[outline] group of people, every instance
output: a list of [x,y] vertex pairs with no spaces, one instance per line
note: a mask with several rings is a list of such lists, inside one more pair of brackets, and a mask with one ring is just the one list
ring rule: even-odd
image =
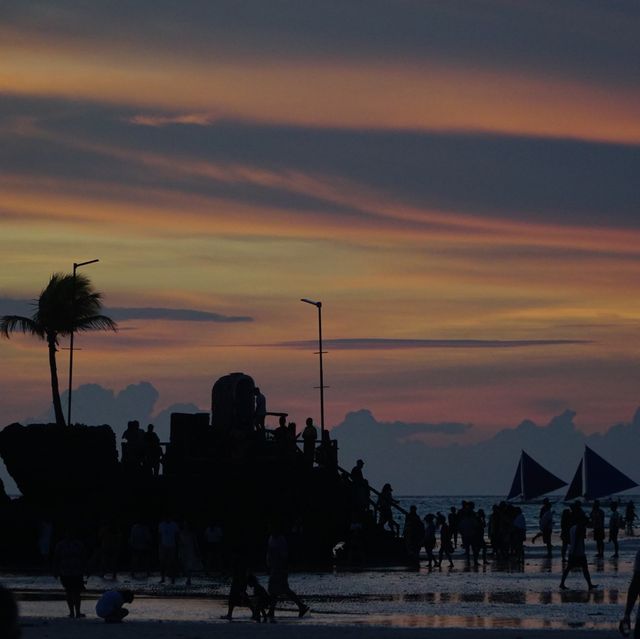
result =
[[[522,562],[524,558],[524,544],[526,540],[526,520],[521,507],[505,502],[494,505],[487,520],[484,509],[476,509],[473,501],[463,501],[460,509],[452,506],[446,516],[439,512],[435,514],[429,513],[422,520],[413,505],[405,517],[403,535],[407,553],[410,559],[417,561],[424,547],[428,568],[439,567],[445,556],[452,565],[452,552],[460,545],[467,560],[472,560],[475,566],[479,566],[480,558],[486,564],[488,550],[498,559],[513,558]],[[585,513],[579,501],[564,509],[561,519],[560,529],[562,561],[566,562],[566,575],[574,568],[585,566],[583,572],[589,588],[593,588],[584,557],[584,541],[589,529],[596,544],[596,558],[603,558],[606,533],[606,516],[596,499],[589,514]],[[618,539],[619,532],[627,526],[627,533],[633,536],[633,520],[635,516],[635,509],[631,501],[627,506],[626,518],[620,515],[617,502],[611,502],[608,520],[609,541],[613,546],[613,558],[617,558],[619,550]],[[533,544],[541,537],[550,557],[552,552],[553,510],[549,500],[545,498],[539,512],[539,532],[532,537]],[[390,485],[386,483],[378,501],[379,520],[378,525],[395,529],[391,509],[392,498]],[[439,536],[439,552],[435,554]]]
[[153,424],[148,424],[146,431],[141,430],[138,420],[133,420],[128,422],[127,428],[122,435],[123,442],[122,455],[122,463],[129,471],[143,471],[155,477],[159,475],[161,461],[163,457],[163,453],[160,441]]
[[[444,557],[448,560],[449,566],[453,566],[452,556],[460,541],[466,560],[473,560],[474,565],[479,565],[480,555],[486,564],[487,545],[484,537],[486,525],[485,513],[481,508],[476,511],[474,501],[463,501],[462,506],[459,510],[452,506],[448,515],[438,512],[434,514],[429,512],[422,520],[418,514],[416,506],[412,505],[405,518],[403,536],[409,558],[416,563],[419,559],[420,553],[423,546],[426,554],[428,568],[441,567]],[[439,538],[439,548],[437,557],[434,552]]]
[[[294,601],[298,607],[300,617],[310,610],[289,586],[288,579],[289,552],[287,539],[280,528],[273,527],[267,543],[266,565],[269,571],[268,590],[261,587],[257,578],[250,571],[249,553],[246,547],[240,548],[234,540],[229,540],[229,547],[223,548],[223,529],[219,523],[211,522],[199,537],[188,522],[177,523],[167,513],[157,525],[157,557],[161,583],[168,579],[174,584],[179,571],[186,579],[185,585],[190,585],[193,571],[204,569],[205,573],[230,571],[232,577],[227,618],[231,620],[234,607],[241,605],[249,607],[255,619],[273,621],[276,602],[280,596]],[[52,559],[53,573],[64,589],[70,618],[81,618],[85,616],[81,610],[82,594],[85,588],[85,579],[91,574],[103,575],[100,546],[97,553],[98,562],[92,560],[77,530],[69,527],[55,546]],[[132,578],[141,572],[149,578],[155,538],[148,523],[138,522],[131,527],[129,538]],[[120,621],[127,613],[122,605],[133,600],[133,593],[129,591],[112,590],[106,600],[98,602],[97,615],[111,622]],[[115,562],[108,567],[115,581],[118,562],[109,550],[109,557]],[[118,528],[110,524],[104,528],[112,538]],[[229,550],[230,564],[225,559],[225,549]],[[205,543],[202,553],[198,537]],[[253,595],[247,594],[247,588],[253,588]],[[92,565],[100,568],[92,574]],[[116,610],[113,604],[119,602]]]
[[[298,608],[298,616],[302,617],[309,611],[308,607],[289,585],[288,574],[289,551],[286,537],[278,526],[273,526],[267,542],[266,565],[269,573],[267,590],[262,586],[255,574],[251,572],[245,547],[237,546],[233,549],[232,558],[232,576],[228,602],[228,612],[220,618],[232,621],[234,609],[239,606],[244,606],[250,609],[253,619],[258,622],[275,622],[275,609],[277,601],[282,598],[293,601]],[[253,590],[251,594],[247,593],[249,588]]]
[[[219,522],[213,521],[198,535],[188,521],[177,522],[167,514],[159,521],[155,535],[150,524],[144,521],[137,521],[131,526],[127,542],[130,560],[130,573],[132,578],[142,575],[148,578],[156,564],[159,569],[162,584],[168,579],[174,584],[179,573],[185,578],[185,585],[191,585],[192,573],[203,570],[208,574],[222,571],[223,548],[223,529]],[[102,526],[98,532],[95,548],[88,548],[83,536],[73,527],[68,527],[54,548],[52,562],[54,576],[59,579],[65,591],[70,618],[79,618],[84,616],[81,610],[81,594],[84,589],[85,578],[93,574],[103,577],[110,576],[115,582],[124,552],[123,536],[118,526],[110,522]]]

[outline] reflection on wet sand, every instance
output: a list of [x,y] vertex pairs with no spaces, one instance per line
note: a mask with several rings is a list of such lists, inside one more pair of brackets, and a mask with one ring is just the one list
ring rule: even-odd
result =
[[[616,605],[620,602],[619,598],[620,594],[618,589],[599,588],[592,591],[581,589],[561,591],[551,590],[544,590],[539,592],[522,590],[453,592],[432,592],[390,595],[353,595],[343,598],[343,601],[356,602],[394,601],[415,603],[420,602],[432,605],[463,603],[486,604],[507,604],[522,605],[576,603],[603,603]],[[317,600],[327,601],[323,597],[316,597]],[[334,597],[330,600],[337,602],[338,598]]]
[[[401,627],[412,628],[447,628],[496,629],[567,629],[568,622],[561,620],[550,620],[545,618],[525,617],[508,617],[469,615],[395,615],[371,615],[356,622],[356,625]],[[572,622],[572,624],[591,629],[598,627],[594,621],[587,622]]]

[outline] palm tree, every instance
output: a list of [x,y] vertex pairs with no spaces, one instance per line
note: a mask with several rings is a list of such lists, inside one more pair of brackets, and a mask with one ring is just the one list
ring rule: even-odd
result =
[[6,315],[0,318],[0,334],[9,339],[12,332],[20,331],[34,335],[47,342],[48,347],[52,394],[56,423],[64,426],[65,422],[60,397],[56,359],[58,339],[69,335],[73,332],[93,330],[117,330],[117,324],[110,318],[98,313],[102,308],[102,294],[94,290],[89,278],[82,274],[69,274],[57,273],[52,275],[48,284],[41,293],[38,299],[34,301],[35,311],[31,318],[15,315]]

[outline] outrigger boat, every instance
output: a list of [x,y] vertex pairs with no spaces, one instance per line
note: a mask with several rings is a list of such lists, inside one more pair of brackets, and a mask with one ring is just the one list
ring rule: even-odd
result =
[[520,458],[507,500],[518,500],[522,502],[532,502],[542,496],[554,491],[568,484],[546,469],[523,450],[522,449]]
[[636,482],[620,471],[586,445],[583,457],[580,461],[565,498],[567,502],[582,498],[587,501],[603,498],[639,486]]

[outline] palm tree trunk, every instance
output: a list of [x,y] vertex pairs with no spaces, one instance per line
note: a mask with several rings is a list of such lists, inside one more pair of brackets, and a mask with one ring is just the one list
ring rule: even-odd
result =
[[51,379],[51,385],[53,402],[56,424],[60,426],[65,426],[66,424],[64,416],[60,397],[57,371],[56,354],[56,335],[48,333],[47,336],[49,355],[49,360]]

